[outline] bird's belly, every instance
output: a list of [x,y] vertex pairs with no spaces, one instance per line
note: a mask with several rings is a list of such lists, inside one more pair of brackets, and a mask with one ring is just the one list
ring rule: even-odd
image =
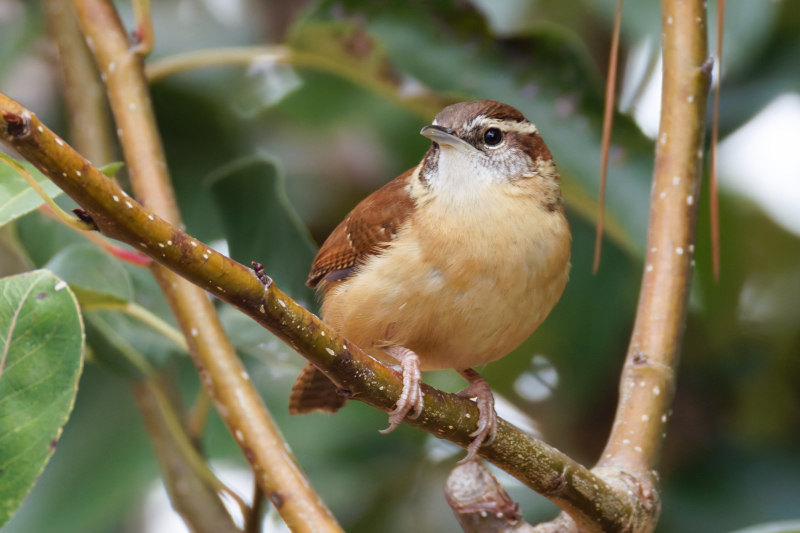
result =
[[521,247],[497,242],[485,255],[473,253],[470,260],[455,260],[452,251],[443,249],[437,254],[427,253],[413,240],[398,242],[383,254],[372,258],[355,276],[326,295],[323,310],[324,319],[354,343],[381,358],[380,346],[401,345],[419,354],[423,370],[471,367],[499,359],[521,344],[544,319],[560,297],[568,276],[569,248],[556,250],[544,256],[534,243]]

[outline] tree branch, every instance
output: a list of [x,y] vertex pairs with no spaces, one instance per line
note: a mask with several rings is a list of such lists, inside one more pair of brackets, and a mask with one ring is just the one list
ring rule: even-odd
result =
[[657,145],[645,268],[636,318],[620,385],[620,399],[613,429],[599,466],[619,468],[655,481],[652,471],[658,466],[666,424],[675,389],[675,377],[685,321],[694,257],[697,211],[711,63],[707,53],[706,11],[702,0],[663,0],[662,7],[664,77],[660,128]]
[[[134,392],[148,433],[155,446],[156,452],[163,470],[164,484],[168,491],[173,506],[195,533],[237,533],[238,531],[215,489],[205,482],[189,464],[169,429],[163,413],[158,404],[155,380],[164,379],[152,375],[147,380],[134,383]],[[176,411],[181,409],[179,398],[165,398]],[[172,385],[172,379],[168,381],[165,385]],[[170,386],[161,386],[165,390],[169,390]]]
[[[16,102],[0,94],[0,139],[30,161],[86,210],[104,235],[130,244],[163,265],[243,312],[268,329],[321,369],[349,396],[387,412],[392,410],[402,388],[400,375],[371,358],[290,298],[271,283],[263,286],[250,269],[214,251],[145,209],[42,125],[35,116]],[[638,495],[625,483],[588,470],[563,454],[500,419],[496,439],[492,445],[481,448],[480,455],[559,505],[587,532],[622,532],[644,512]],[[247,388],[241,390],[231,374],[240,375],[241,367],[237,360],[228,361],[212,350],[214,357],[200,359],[201,375],[212,390],[219,409],[260,478],[273,458],[255,450],[261,443],[253,419],[262,415],[236,399],[250,394],[251,386],[246,378],[241,378]],[[423,385],[425,416],[405,422],[465,448],[477,426],[478,410],[474,402]],[[265,493],[285,513],[283,493]],[[197,350],[199,330],[190,335],[192,350]],[[208,299],[202,293],[197,303]]]
[[111,163],[113,159],[112,134],[105,91],[92,57],[78,25],[69,0],[47,0],[45,4],[49,31],[57,45],[64,86],[64,92],[69,118],[69,132],[71,141],[80,152],[98,167]]
[[[222,328],[213,306],[200,288],[191,285],[160,265],[153,264],[151,270],[162,289],[187,340],[192,358],[227,427],[252,464],[257,478],[286,523],[293,531],[304,532],[318,531],[341,532],[340,528],[324,504],[314,492],[292,457],[258,393],[249,380]],[[181,225],[181,219],[170,183],[140,58],[131,47],[113,4],[102,0],[74,0],[73,7],[107,88],[134,193],[153,211],[174,225]],[[118,188],[113,196],[118,211],[123,211],[133,203]],[[87,168],[83,172],[89,175],[88,163],[75,154]],[[73,171],[77,178],[82,171]]]

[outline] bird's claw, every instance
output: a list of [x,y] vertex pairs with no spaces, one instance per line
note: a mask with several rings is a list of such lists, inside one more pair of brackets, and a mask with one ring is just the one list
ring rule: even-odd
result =
[[[423,395],[421,389],[421,374],[418,356],[410,350],[398,347],[392,350],[387,350],[392,355],[400,360],[400,365],[403,378],[403,388],[394,410],[389,413],[390,426],[386,429],[379,432],[385,434],[392,432],[407,416],[412,419],[417,419],[423,412]],[[413,408],[414,413],[409,415]]]
[[469,369],[460,373],[470,382],[469,386],[457,394],[461,398],[476,398],[479,415],[477,430],[469,435],[474,438],[467,447],[468,455],[457,464],[463,464],[473,459],[481,446],[488,445],[494,441],[496,436],[497,416],[494,405],[494,398],[486,380],[473,370]]

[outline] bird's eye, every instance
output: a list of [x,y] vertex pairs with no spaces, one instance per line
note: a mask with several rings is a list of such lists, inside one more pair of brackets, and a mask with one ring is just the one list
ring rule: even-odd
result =
[[502,132],[497,128],[490,128],[484,132],[483,139],[486,145],[491,146],[495,146],[501,143],[503,139]]

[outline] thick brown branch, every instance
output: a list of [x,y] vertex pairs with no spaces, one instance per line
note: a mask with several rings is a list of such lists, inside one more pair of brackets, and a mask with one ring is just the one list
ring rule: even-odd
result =
[[[287,449],[261,398],[249,380],[222,328],[213,306],[202,291],[158,264],[153,264],[151,271],[164,292],[189,346],[189,351],[222,418],[244,453],[252,463],[257,478],[267,494],[280,494],[281,506],[275,506],[292,531],[316,531],[337,532],[342,531],[322,501],[317,497]],[[100,0],[73,0],[73,6],[102,77],[106,83],[134,194],[155,213],[177,227],[182,223],[172,190],[139,56],[132,50],[126,33],[111,2]],[[131,209],[134,203],[118,190],[111,197],[119,212]],[[76,154],[84,171],[73,170],[75,177],[98,173]],[[156,242],[143,239],[155,248]],[[159,241],[161,248],[168,245]],[[93,217],[98,214],[90,210]]]
[[[103,234],[134,246],[161,264],[237,308],[271,331],[320,368],[349,396],[387,412],[393,409],[402,387],[399,374],[366,355],[270,283],[264,286],[250,269],[212,250],[144,208],[43,126],[36,117],[17,103],[0,94],[0,139],[35,165],[89,212]],[[587,532],[623,532],[642,511],[640,501],[627,485],[591,472],[561,453],[500,419],[494,444],[481,449],[480,455],[559,505]],[[406,423],[464,447],[471,441],[470,434],[475,431],[479,413],[475,403],[424,385],[424,416]],[[209,367],[201,367],[202,376],[225,400],[217,400],[218,407],[259,475],[275,457],[259,456],[253,447],[262,444],[250,421],[238,419],[232,424],[234,408],[254,417],[262,415],[228,396],[248,396],[248,390],[240,390],[220,377],[242,371],[238,361],[223,361],[208,360]],[[283,501],[282,495],[264,491],[274,501]],[[195,350],[197,342],[192,331],[192,344]]]

